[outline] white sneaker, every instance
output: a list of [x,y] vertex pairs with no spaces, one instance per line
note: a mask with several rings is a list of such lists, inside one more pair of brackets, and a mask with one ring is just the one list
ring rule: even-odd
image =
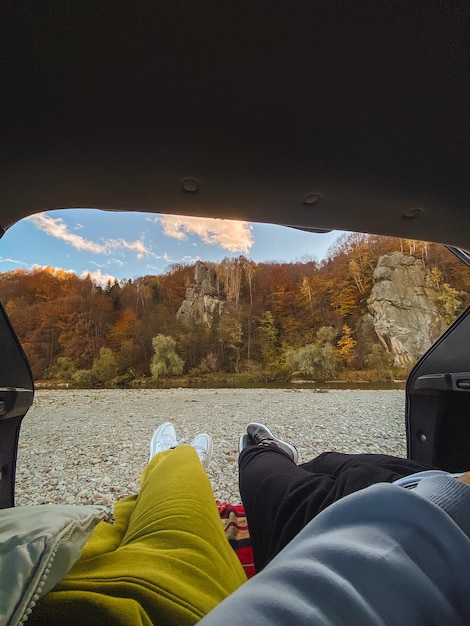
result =
[[213,446],[212,439],[209,435],[205,434],[200,434],[195,437],[191,443],[191,445],[197,452],[203,467],[207,470],[213,454]]
[[152,437],[150,445],[150,456],[149,460],[151,460],[154,455],[160,452],[173,448],[178,444],[176,432],[174,426],[169,422],[165,422],[157,428]]

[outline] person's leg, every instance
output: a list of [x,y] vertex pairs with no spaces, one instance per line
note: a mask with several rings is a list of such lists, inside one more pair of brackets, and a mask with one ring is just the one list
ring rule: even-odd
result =
[[255,446],[244,448],[239,458],[239,488],[246,514],[252,543],[256,571],[260,571],[322,508],[333,501],[332,496],[336,481],[336,477],[322,474],[313,474],[296,465],[287,455],[274,447]]
[[126,624],[193,624],[246,580],[241,564],[226,539],[209,481],[195,450],[190,445],[181,445],[173,449],[155,455],[142,474],[140,495],[117,502],[115,509],[115,526],[100,524],[84,547],[82,556],[63,581],[39,603],[33,614],[36,623],[56,624],[61,623],[94,625],[102,622],[103,607],[106,607],[107,623]]
[[308,522],[329,505],[343,497],[378,482],[389,482],[430,467],[409,460],[385,455],[353,455],[338,453],[325,453],[308,463],[297,466],[290,457],[275,445],[248,445],[241,453],[239,459],[239,486],[248,521],[257,571],[263,568]]
[[324,452],[310,461],[299,466],[312,473],[324,473],[338,476],[346,470],[356,467],[370,465],[370,478],[374,484],[380,482],[393,482],[398,479],[414,473],[430,469],[436,469],[432,466],[409,459],[383,454],[350,454],[335,452]]

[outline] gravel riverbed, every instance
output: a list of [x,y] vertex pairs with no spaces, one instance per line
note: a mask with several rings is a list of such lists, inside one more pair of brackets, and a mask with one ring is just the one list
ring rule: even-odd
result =
[[171,389],[167,390],[38,390],[32,407],[23,422],[18,449],[16,505],[52,503],[108,504],[122,497],[138,492],[140,474],[148,460],[150,439],[156,427],[165,420],[173,422],[179,435],[189,441],[201,431],[211,434],[214,441],[214,455],[208,472],[216,499],[235,503],[239,502],[237,463],[238,438],[250,421],[260,421],[268,424],[275,434],[294,443],[299,451],[299,462],[304,462],[323,451],[330,450],[355,453],[378,452],[402,456],[406,455],[404,416],[404,391],[330,390],[324,393],[299,389]]

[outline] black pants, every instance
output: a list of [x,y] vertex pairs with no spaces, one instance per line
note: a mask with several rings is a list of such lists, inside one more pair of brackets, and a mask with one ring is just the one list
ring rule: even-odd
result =
[[274,446],[248,446],[239,456],[239,485],[250,531],[256,568],[258,572],[299,533],[308,522],[324,509],[342,497],[379,482],[392,482],[400,478],[432,467],[414,461],[386,455],[366,454],[345,454],[333,452],[326,452],[307,463],[297,466],[289,457]]

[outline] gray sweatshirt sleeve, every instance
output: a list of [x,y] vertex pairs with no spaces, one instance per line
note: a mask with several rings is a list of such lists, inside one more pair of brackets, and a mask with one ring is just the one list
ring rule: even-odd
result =
[[[312,520],[268,566],[218,606],[201,621],[205,626],[225,624],[244,626],[248,624],[265,625],[363,625],[374,624],[401,625],[461,625],[470,623],[470,540],[459,524],[467,525],[470,515],[470,487],[445,476],[451,495],[441,483],[433,484],[434,477],[421,481],[420,489],[408,490],[389,484],[376,485],[340,500]],[[453,494],[463,500],[456,522],[441,504],[452,509]]]
[[423,479],[415,488],[414,492],[425,498],[434,504],[438,506],[450,516],[466,535],[470,538],[470,485],[457,480],[450,475],[442,475]]

